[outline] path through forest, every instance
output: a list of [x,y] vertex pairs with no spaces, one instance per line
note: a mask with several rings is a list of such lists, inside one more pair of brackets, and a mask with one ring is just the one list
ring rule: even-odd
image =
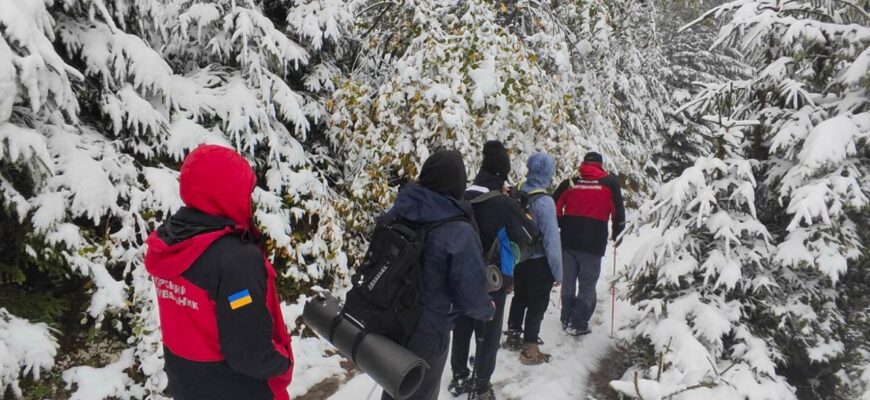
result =
[[[590,374],[596,370],[600,362],[614,343],[614,339],[610,337],[611,299],[609,283],[614,275],[612,253],[610,249],[603,262],[602,273],[598,283],[598,306],[592,322],[593,333],[580,339],[569,337],[562,332],[559,320],[560,302],[558,290],[551,292],[551,303],[543,321],[541,336],[545,344],[541,350],[553,355],[550,363],[539,366],[525,366],[519,362],[518,353],[500,350],[498,362],[492,381],[498,400],[571,400],[582,399],[587,393]],[[341,387],[329,400],[363,400],[380,398],[380,390],[367,375],[357,375]],[[641,240],[638,236],[627,236],[619,250],[616,270],[617,276],[630,260]],[[449,361],[443,376],[440,400],[466,400],[466,395],[455,399],[446,391],[451,375]],[[617,313],[617,328],[635,311],[628,303],[618,302],[616,307]]]

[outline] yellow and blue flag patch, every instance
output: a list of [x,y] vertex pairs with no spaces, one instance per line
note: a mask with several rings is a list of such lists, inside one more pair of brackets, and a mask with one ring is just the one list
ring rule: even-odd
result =
[[245,289],[229,296],[228,297],[230,308],[233,310],[235,310],[251,303],[252,303],[252,299],[249,290]]

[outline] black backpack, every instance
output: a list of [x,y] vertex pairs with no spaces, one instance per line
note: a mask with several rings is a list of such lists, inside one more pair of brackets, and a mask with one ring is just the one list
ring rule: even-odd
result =
[[378,225],[373,232],[368,250],[363,261],[352,277],[352,287],[348,293],[341,315],[352,322],[366,332],[379,333],[398,343],[404,344],[414,329],[421,313],[420,300],[420,283],[422,275],[420,259],[427,234],[435,228],[448,222],[468,219],[457,217],[429,224],[417,224],[401,219],[387,225]]
[[534,226],[536,235],[529,247],[530,254],[544,251],[543,239],[543,235],[537,228],[537,224],[535,221],[535,216],[531,209],[531,206],[536,199],[545,196],[550,196],[546,191],[540,189],[538,190],[534,190],[528,193],[521,190],[512,191],[511,193],[516,192],[515,197],[518,203],[519,203],[524,214],[525,220],[532,221],[532,225]]
[[[527,235],[528,240],[521,240],[517,245],[520,251],[520,257],[517,261],[517,263],[524,261],[533,253],[543,249],[543,245],[542,236],[534,220],[534,216],[529,209],[532,200],[546,193],[541,193],[533,192],[533,194],[528,195],[518,190],[511,190],[509,197],[519,204],[521,213],[520,218],[523,229]],[[484,203],[503,194],[498,191],[488,191],[470,200],[471,205],[475,205]],[[499,253],[497,250],[498,241],[493,243],[493,247],[485,254],[486,261],[490,263],[494,263]]]

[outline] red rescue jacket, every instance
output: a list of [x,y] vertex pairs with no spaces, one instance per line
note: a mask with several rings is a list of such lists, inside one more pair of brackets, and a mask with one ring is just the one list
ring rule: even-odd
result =
[[275,271],[253,239],[257,235],[252,220],[252,194],[256,181],[254,173],[247,161],[234,151],[220,146],[207,145],[196,148],[185,160],[180,173],[180,193],[185,206],[148,237],[145,265],[155,284],[170,393],[175,399],[270,399],[289,400],[287,389],[292,377],[293,363],[291,340],[285,325],[274,283]]
[[623,230],[625,223],[625,213],[622,194],[618,180],[606,172],[600,163],[584,162],[579,169],[580,176],[563,181],[554,194],[563,248],[604,256],[606,250],[608,235],[607,220],[612,220],[612,236],[614,240]]

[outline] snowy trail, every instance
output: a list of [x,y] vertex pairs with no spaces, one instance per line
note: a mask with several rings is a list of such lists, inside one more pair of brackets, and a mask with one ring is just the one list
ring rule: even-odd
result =
[[[558,290],[551,291],[551,302],[542,324],[541,337],[545,344],[540,348],[553,356],[550,362],[539,366],[524,366],[518,360],[519,353],[500,350],[496,370],[491,380],[499,400],[574,400],[582,398],[587,390],[588,377],[597,367],[599,361],[607,352],[614,340],[609,335],[610,331],[611,299],[609,282],[612,276],[613,262],[611,249],[602,263],[602,273],[598,283],[598,305],[591,324],[593,333],[580,339],[569,337],[563,333],[559,321],[560,303]],[[329,400],[364,400],[371,393],[370,399],[380,399],[381,391],[367,375],[361,374],[348,381]],[[617,273],[622,271],[633,255],[640,241],[637,236],[626,237],[619,251],[617,262]],[[465,400],[467,396],[454,397],[446,391],[451,375],[449,359],[442,380],[440,400]],[[633,311],[632,307],[624,302],[617,302],[617,328]]]

